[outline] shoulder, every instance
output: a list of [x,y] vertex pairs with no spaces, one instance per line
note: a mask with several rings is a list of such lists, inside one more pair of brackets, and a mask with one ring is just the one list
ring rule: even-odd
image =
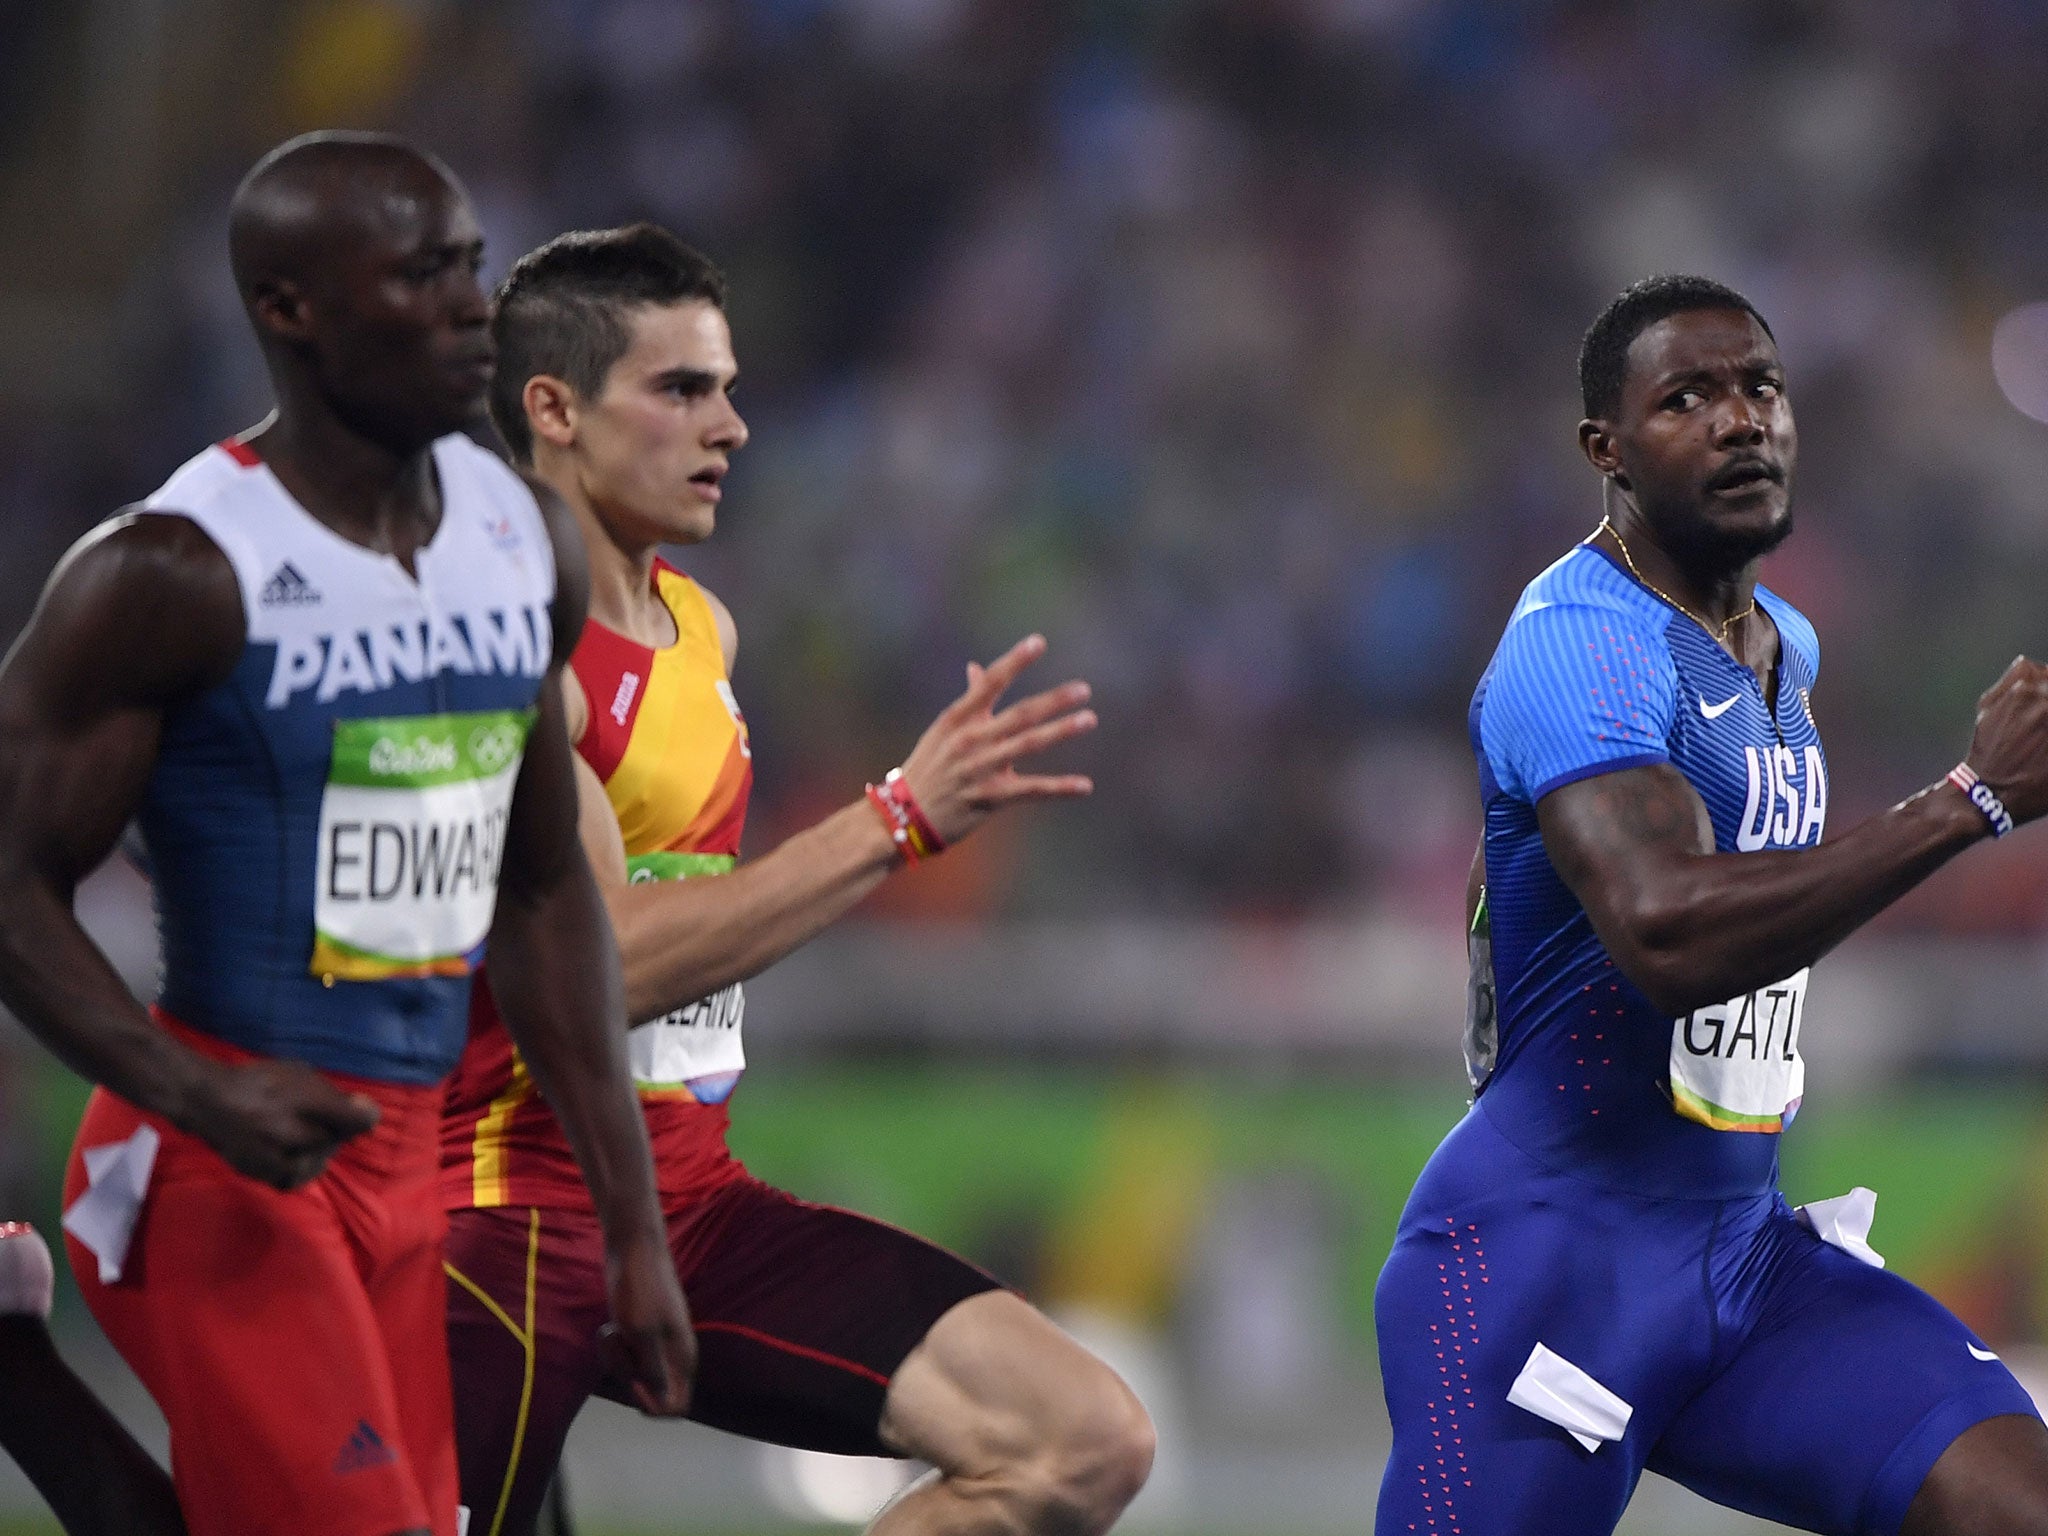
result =
[[197,521],[159,506],[148,512],[125,511],[90,531],[60,560],[23,638],[24,652],[41,655],[67,677],[120,676],[122,695],[162,702],[196,693],[226,677],[242,653],[247,627],[242,585],[229,554]]
[[1817,677],[1820,657],[1820,647],[1816,631],[1811,622],[1800,610],[1759,583],[1755,597],[1771,618],[1779,633],[1781,646],[1802,664],[1810,680]]
[[1673,611],[1622,573],[1601,553],[1582,544],[1530,582],[1509,617],[1496,657],[1496,666],[1540,673],[1544,671],[1576,672],[1586,665],[1665,674],[1673,668],[1667,636]]
[[1672,611],[1595,546],[1581,543],[1528,582],[1510,620],[1511,625],[1525,613],[1555,608],[1601,610],[1639,620],[1663,623]]
[[565,663],[581,636],[588,609],[588,559],[574,515],[555,488],[529,471],[515,468],[487,454],[523,488],[541,523],[555,564],[556,592],[553,616],[556,644],[554,660],[558,666]]
[[[514,515],[532,531],[548,528],[549,509],[541,494],[542,481],[460,432],[439,439],[434,446],[435,463],[440,472],[465,488],[468,494],[482,499],[486,512],[496,517]],[[550,548],[555,543],[551,528],[544,537]]]
[[729,674],[735,664],[738,641],[736,623],[726,605],[709,589],[698,583],[697,588],[705,602],[717,631],[726,669]]
[[464,432],[455,432],[438,439],[434,445],[435,460],[442,466],[455,466],[486,484],[501,488],[511,488],[526,482],[530,477],[499,454],[481,445]]
[[702,603],[717,635],[726,671],[730,673],[735,663],[738,640],[736,623],[726,605],[705,585],[658,555],[656,561],[657,570],[679,583],[687,590],[695,593]]
[[1521,599],[1474,699],[1471,721],[1473,743],[1504,788],[1533,800],[1573,779],[1668,757],[1668,736],[1676,718],[1676,668],[1667,639],[1672,611],[1626,578],[1612,579],[1601,570],[1605,557],[1582,548],[1532,582]]
[[215,503],[263,469],[262,461],[255,451],[236,439],[230,439],[205,448],[186,461],[140,506],[148,509],[177,510],[191,514],[209,512]]
[[243,619],[242,596],[233,561],[213,532],[196,519],[167,506],[124,510],[88,532],[61,558],[50,579],[49,592],[67,591],[86,601],[143,600],[184,609],[188,604],[207,616],[233,617],[238,633]]

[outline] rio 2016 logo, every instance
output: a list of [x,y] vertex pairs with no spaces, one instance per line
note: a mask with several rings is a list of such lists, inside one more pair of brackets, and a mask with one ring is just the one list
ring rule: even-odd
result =
[[421,737],[405,740],[380,735],[372,745],[367,756],[367,766],[372,773],[384,776],[412,775],[452,771],[457,763],[456,747],[452,740]]
[[499,772],[518,755],[522,744],[521,732],[514,723],[500,722],[495,724],[476,727],[469,739],[469,755],[479,771],[487,775]]

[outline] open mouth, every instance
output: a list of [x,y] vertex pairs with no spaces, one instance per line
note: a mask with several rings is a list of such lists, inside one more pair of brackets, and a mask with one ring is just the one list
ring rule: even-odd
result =
[[725,471],[722,466],[714,466],[701,470],[689,477],[689,482],[710,499],[716,499],[720,496],[722,481]]
[[1706,488],[1711,492],[1719,493],[1751,490],[1765,484],[1777,484],[1782,482],[1781,472],[1774,466],[1763,460],[1747,460],[1732,465],[1709,478]]

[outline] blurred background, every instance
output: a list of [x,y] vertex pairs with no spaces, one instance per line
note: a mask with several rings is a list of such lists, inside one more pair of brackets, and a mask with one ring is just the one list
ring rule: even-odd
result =
[[[18,630],[56,556],[84,529],[269,404],[224,261],[224,206],[237,177],[272,142],[316,125],[394,127],[444,156],[481,208],[494,270],[562,228],[656,218],[726,267],[752,445],[736,461],[715,542],[677,557],[733,608],[759,779],[747,847],[756,853],[860,793],[959,688],[964,661],[1042,629],[1054,671],[1092,679],[1104,728],[1070,759],[1097,778],[1092,802],[1005,819],[936,864],[899,876],[851,922],[751,986],[750,1074],[736,1101],[734,1146],[763,1177],[908,1224],[996,1268],[1127,1371],[1162,1428],[1161,1465],[1131,1528],[1256,1536],[1367,1530],[1386,1439],[1371,1337],[1371,1286],[1414,1171],[1463,1108],[1461,888],[1479,822],[1464,712],[1516,592],[1598,520],[1596,485],[1575,450],[1577,338],[1615,290],[1652,271],[1699,270],[1745,290],[1777,328],[1803,435],[1797,533],[1765,575],[1818,623],[1826,658],[1814,705],[1830,749],[1837,830],[1936,778],[1963,753],[1975,698],[2014,653],[2048,648],[2048,9],[2030,0],[73,0],[0,8],[0,638]],[[2048,1329],[2048,865],[2039,833],[1975,851],[1897,907],[1819,971],[1807,1036],[1813,1083],[1784,1160],[1793,1199],[1877,1188],[1876,1245],[2024,1368]],[[755,1532],[858,1521],[895,1486],[893,1468],[775,1452],[597,1409],[572,1447],[569,1494],[585,1532]],[[0,1200],[55,1230],[57,1170],[83,1091],[15,1029],[0,1044]],[[81,898],[95,930],[144,993],[155,965],[147,891],[113,866]],[[1649,1478],[1629,1532],[1760,1530]],[[62,1335],[140,1423],[150,1412],[71,1300]]]

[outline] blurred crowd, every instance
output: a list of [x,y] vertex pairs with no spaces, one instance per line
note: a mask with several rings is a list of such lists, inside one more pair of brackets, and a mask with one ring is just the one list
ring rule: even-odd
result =
[[[249,45],[248,89],[208,103],[219,120],[109,294],[123,361],[101,400],[74,408],[0,398],[0,635],[11,633],[67,538],[266,406],[262,378],[225,273],[222,210],[235,178],[269,141],[322,122],[396,127],[442,153],[479,202],[497,267],[561,228],[656,218],[726,267],[752,443],[738,459],[714,544],[681,559],[734,609],[760,783],[755,849],[878,778],[961,683],[963,663],[1036,628],[1053,641],[1045,669],[1092,679],[1105,725],[1076,759],[1098,779],[1091,804],[1042,814],[898,902],[963,901],[997,913],[1164,913],[1276,919],[1397,907],[1453,920],[1478,821],[1464,710],[1517,590],[1599,517],[1594,478],[1575,455],[1577,338],[1613,291],[1653,270],[1701,270],[1746,290],[1777,328],[1803,435],[1798,534],[1766,576],[1816,618],[1826,658],[1815,702],[1832,754],[1838,824],[1940,775],[1965,746],[1973,698],[2016,650],[2048,650],[2048,431],[2003,401],[1988,360],[1998,317],[2048,293],[2048,10],[2029,0],[460,0],[456,0],[294,0]],[[2032,927],[2048,909],[2037,861],[2010,857],[1904,920],[1976,930]]]

